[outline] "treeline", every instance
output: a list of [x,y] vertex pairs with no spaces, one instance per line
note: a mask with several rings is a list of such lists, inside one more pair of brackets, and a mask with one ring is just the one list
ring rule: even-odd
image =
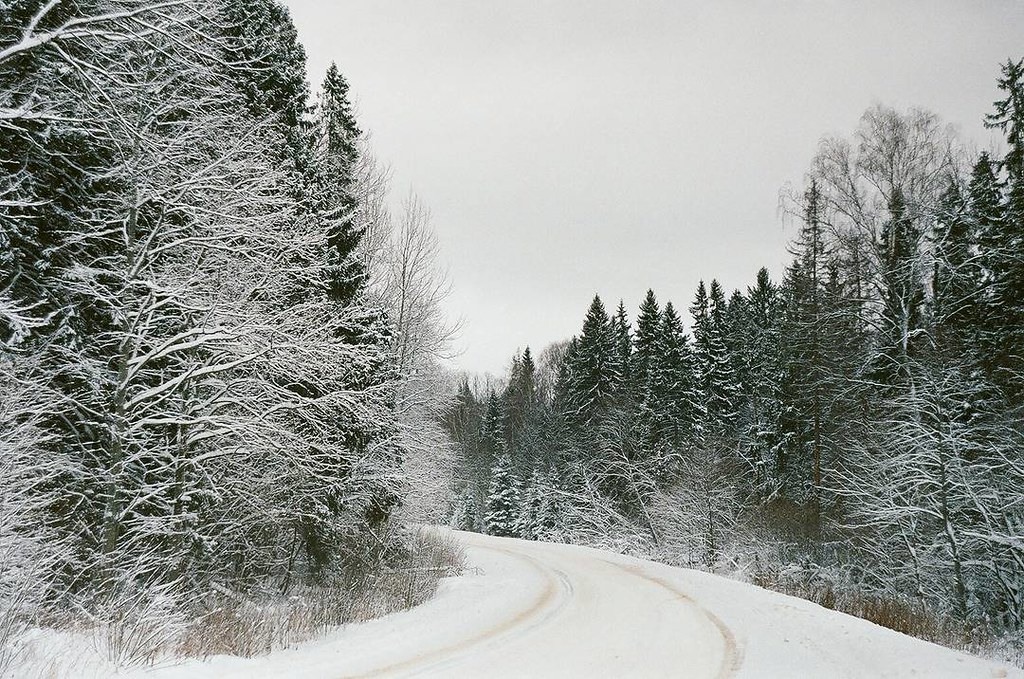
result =
[[[0,661],[17,625],[85,616],[103,624],[154,610],[169,620],[189,620],[229,603],[288,593],[301,586],[344,579],[348,570],[372,571],[401,547],[386,527],[403,494],[403,384],[420,363],[396,355],[409,353],[411,323],[393,312],[393,301],[412,286],[374,276],[392,263],[381,226],[384,174],[368,161],[344,76],[332,65],[314,101],[306,81],[304,53],[286,9],[274,0],[86,0],[70,3],[18,0],[0,5],[0,613]],[[417,313],[420,336],[433,308],[404,300],[404,314]]]
[[867,110],[852,139],[824,138],[812,163],[805,191],[789,202],[798,227],[783,280],[774,282],[763,268],[748,289],[727,295],[717,281],[699,285],[690,308],[690,333],[685,332],[677,309],[648,292],[633,325],[622,304],[611,314],[596,296],[576,338],[544,351],[538,366],[528,350],[515,358],[504,387],[480,390],[464,384],[446,423],[460,447],[460,495],[453,508],[453,524],[500,535],[578,540],[647,551],[677,563],[745,572],[752,577],[796,571],[836,588],[906,602],[910,610],[933,612],[1000,632],[1018,632],[1024,624],[1024,299],[1024,63],[1011,61],[1002,67],[999,99],[985,124],[1006,134],[1005,156],[971,155],[935,115],[915,108],[905,113],[879,106]]

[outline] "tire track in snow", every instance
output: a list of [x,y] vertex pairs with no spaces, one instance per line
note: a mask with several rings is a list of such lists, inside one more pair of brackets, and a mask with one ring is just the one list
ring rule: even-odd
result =
[[723,638],[725,645],[722,665],[718,674],[718,679],[728,679],[736,675],[743,663],[743,650],[733,633],[719,617],[703,606],[692,597],[678,588],[675,584],[668,580],[648,573],[640,566],[626,565],[608,561],[606,562],[634,576],[654,584],[668,591],[680,599],[684,600],[702,613],[716,628]]
[[466,652],[524,634],[542,625],[561,610],[572,597],[573,589],[568,577],[560,571],[547,567],[535,558],[503,548],[474,544],[472,548],[489,550],[525,562],[542,576],[545,584],[542,592],[528,607],[500,623],[462,641],[426,652],[387,666],[378,668],[364,674],[346,675],[341,679],[373,679],[388,676],[412,676],[433,670],[458,661]]

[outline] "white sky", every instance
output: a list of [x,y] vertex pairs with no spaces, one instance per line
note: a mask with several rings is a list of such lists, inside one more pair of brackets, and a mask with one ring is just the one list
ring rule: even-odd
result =
[[591,297],[597,291],[611,308],[623,297],[632,315],[648,286],[685,311],[699,279],[717,277],[728,290],[750,283],[762,264],[779,277],[787,259],[785,245],[790,233],[778,213],[780,190],[788,183],[799,187],[819,139],[826,134],[850,134],[863,110],[877,102],[903,108],[916,104],[937,112],[983,149],[997,138],[980,124],[995,97],[1000,62],[1024,55],[1024,3],[1011,0],[853,2],[840,0],[645,2],[622,0],[352,0],[286,0],[307,51],[314,88],[332,59],[351,81],[362,128],[372,131],[377,156],[393,167],[396,201],[413,188],[430,208],[455,287],[446,311],[464,319],[458,367],[501,373],[514,350],[529,345],[535,350],[578,332]]

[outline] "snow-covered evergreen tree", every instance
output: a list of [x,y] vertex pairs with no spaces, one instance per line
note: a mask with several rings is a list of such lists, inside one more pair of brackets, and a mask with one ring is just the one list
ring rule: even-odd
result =
[[741,408],[738,423],[742,430],[740,437],[746,465],[753,478],[753,486],[764,496],[769,496],[778,488],[779,480],[778,460],[783,442],[781,419],[784,406],[782,399],[783,371],[780,328],[783,311],[779,289],[771,280],[767,269],[763,268],[758,272],[755,285],[748,288],[738,328],[739,354],[743,367]]
[[631,370],[634,396],[640,403],[650,403],[654,389],[655,377],[651,374],[658,370],[661,356],[659,346],[661,317],[659,305],[654,292],[649,289],[639,308]]
[[673,465],[670,458],[680,454],[680,450],[698,434],[698,414],[701,408],[697,402],[693,357],[688,336],[684,332],[681,320],[672,303],[668,301],[661,315],[657,343],[658,367],[652,378],[657,412],[657,430],[663,458],[657,465],[660,475]]
[[627,385],[631,383],[633,339],[630,324],[624,303],[621,299],[613,319],[614,331],[618,353],[618,360],[620,367],[620,379],[623,385]]
[[468,486],[457,495],[451,517],[450,524],[454,529],[477,532],[482,529],[481,528],[475,494]]
[[485,508],[484,525],[488,534],[504,537],[512,537],[517,536],[517,520],[521,511],[518,481],[513,473],[511,459],[507,454],[500,454],[497,458],[491,473],[491,478]]
[[737,380],[733,370],[733,361],[726,343],[725,310],[724,294],[717,280],[712,280],[709,294],[702,280],[699,284],[694,303],[690,309],[694,322],[694,354],[697,384],[704,411],[703,425],[710,431],[727,426],[735,419]]
[[607,314],[600,298],[595,295],[585,318],[582,332],[572,353],[567,358],[567,369],[565,414],[572,422],[583,425],[596,423],[613,404],[622,385],[622,367],[619,360],[620,353],[613,323]]
[[536,468],[523,481],[519,491],[520,506],[513,533],[518,537],[529,540],[536,540],[542,537],[545,524],[550,523],[550,517],[545,516],[545,497],[549,492],[545,485],[540,471]]

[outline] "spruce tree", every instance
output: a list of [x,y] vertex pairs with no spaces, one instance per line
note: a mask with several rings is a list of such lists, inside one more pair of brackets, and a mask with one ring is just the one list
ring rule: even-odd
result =
[[658,330],[658,362],[653,381],[657,418],[657,433],[667,457],[660,465],[662,475],[673,463],[670,458],[678,454],[681,447],[695,436],[698,417],[694,379],[694,361],[688,338],[684,332],[681,320],[671,301],[665,304]]
[[572,408],[571,399],[571,386],[574,380],[574,369],[579,351],[579,336],[573,336],[566,347],[558,368],[552,395],[552,403],[554,411],[568,420]]
[[532,466],[537,445],[536,440],[540,424],[539,401],[536,368],[531,351],[528,346],[520,356],[514,357],[507,386],[502,397],[503,423],[502,427],[506,448],[512,457],[517,470],[524,471]]
[[744,451],[749,467],[754,471],[754,487],[768,496],[778,483],[778,471],[775,467],[779,448],[782,444],[781,417],[783,409],[782,396],[783,369],[780,342],[782,308],[779,290],[763,267],[758,272],[755,285],[748,288],[740,332],[742,362],[744,366],[744,379],[742,384],[744,411],[740,418]]
[[649,403],[653,387],[651,374],[659,359],[659,342],[661,331],[661,314],[655,293],[649,289],[639,308],[636,335],[634,340],[635,348],[632,360],[632,372],[633,393],[640,403]]
[[818,525],[817,510],[822,478],[822,461],[826,441],[828,398],[834,375],[828,356],[827,345],[830,340],[827,330],[829,322],[836,315],[826,306],[824,289],[826,285],[829,254],[826,250],[824,227],[824,208],[821,192],[813,181],[804,196],[804,213],[801,228],[793,247],[794,261],[787,271],[783,287],[785,308],[781,339],[785,369],[781,388],[784,407],[781,424],[785,444],[778,447],[775,467],[784,493],[789,499],[812,504],[814,509],[813,528]]
[[566,359],[570,362],[568,373],[566,409],[565,414],[572,423],[584,426],[592,425],[607,413],[618,397],[621,384],[621,372],[620,355],[614,326],[607,314],[599,296],[595,295],[584,322],[583,330],[571,356]]
[[915,355],[923,323],[924,292],[919,247],[921,234],[900,191],[896,191],[889,205],[889,219],[882,230],[879,242],[882,292],[882,305],[874,370],[876,377],[884,383],[892,384],[909,380],[907,363]]
[[495,459],[505,452],[505,441],[502,426],[502,412],[500,400],[496,393],[492,392],[488,395],[486,411],[481,426],[479,445],[480,458],[488,470],[493,466]]
[[1024,59],[1016,61],[1011,59],[1001,66],[1002,73],[997,83],[998,87],[1006,96],[994,103],[994,112],[986,116],[985,123],[987,127],[998,129],[1005,133],[1007,142],[1007,152],[1001,164],[1006,174],[1009,187],[1009,206],[1012,219],[1020,221],[1024,216]]
[[709,426],[722,429],[735,421],[738,386],[733,364],[733,360],[727,342],[726,307],[723,290],[717,280],[712,280],[708,302],[707,322],[704,330],[706,334],[701,340],[703,352],[698,360],[698,369],[706,401],[707,419]]
[[364,230],[357,220],[358,205],[355,196],[355,170],[359,155],[358,144],[362,134],[355,120],[347,81],[333,62],[327,71],[316,110],[316,124],[314,128],[317,139],[317,153],[308,171],[308,180],[312,211],[328,223],[327,231],[328,283],[332,298],[343,304],[351,303],[365,284],[366,274],[358,249]]
[[303,129],[304,117],[308,109],[309,87],[306,78],[306,56],[287,8],[276,0],[224,0],[222,7],[224,22],[223,37],[220,43],[223,61],[241,96],[249,118],[262,121],[269,116],[281,134],[276,151],[281,161],[296,178],[292,188],[297,198],[302,193],[296,176],[306,168],[309,152]]
[[466,486],[457,496],[453,508],[452,516],[450,524],[454,529],[475,532],[480,529],[475,494],[470,487]]
[[519,493],[520,505],[514,531],[516,536],[528,540],[538,540],[542,534],[542,523],[546,521],[544,514],[544,506],[547,489],[544,487],[540,471],[535,468],[525,477]]
[[[977,246],[978,231],[973,229],[968,216],[967,199],[958,181],[950,180],[942,196],[932,233],[934,256],[932,279],[932,319],[940,342],[963,345],[977,326],[977,311],[980,307],[981,269],[977,264],[973,251]],[[975,164],[974,172],[979,172],[979,165]]]
[[689,310],[693,323],[694,356],[695,360],[695,374],[699,396],[703,408],[706,412],[706,405],[708,388],[705,377],[708,372],[707,365],[710,360],[712,332],[712,323],[710,315],[710,305],[704,280],[701,280],[696,291],[694,301]]
[[536,513],[536,539],[540,540],[551,539],[558,530],[565,528],[560,510],[562,501],[560,494],[565,491],[560,485],[555,468],[549,468],[545,471],[538,473],[535,483],[540,499],[540,506]]
[[491,476],[485,508],[484,524],[488,534],[503,537],[512,537],[516,536],[517,519],[521,510],[519,491],[516,479],[513,473],[511,460],[507,454],[501,454],[496,458],[495,463],[491,471]]
[[[983,242],[990,289],[986,311],[986,323],[997,327],[987,330],[988,366],[995,379],[1014,400],[1024,393],[1024,259],[1019,255],[1024,249],[1024,60],[1017,61],[1009,60],[1003,67],[998,86],[1005,96],[994,104],[995,111],[986,117],[986,125],[1001,130],[1006,134],[1007,152],[1001,163],[1006,185],[1002,219],[994,220]],[[987,195],[980,202],[983,213],[999,213]]]
[[620,382],[624,386],[631,384],[631,359],[633,344],[631,328],[624,302],[620,300],[613,322],[620,369]]

